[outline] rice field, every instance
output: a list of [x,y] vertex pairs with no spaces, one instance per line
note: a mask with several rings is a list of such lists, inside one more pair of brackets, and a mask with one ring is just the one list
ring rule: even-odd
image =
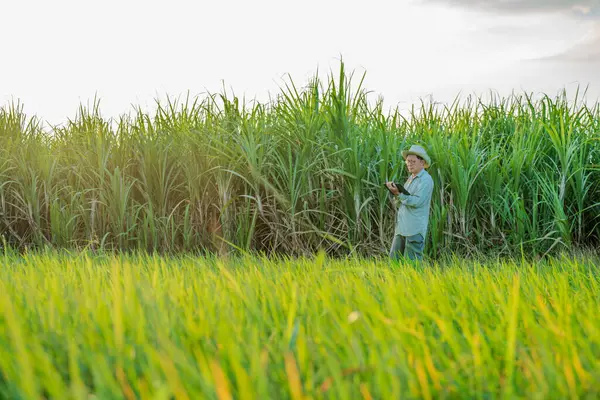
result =
[[393,263],[384,258],[330,259],[323,252],[308,258],[271,257],[251,255],[230,258],[181,256],[167,257],[142,253],[129,255],[53,252],[20,255],[5,251],[0,258],[0,398],[17,399],[453,399],[457,398],[588,399],[600,397],[600,260],[596,254],[559,255],[538,261],[447,258],[443,261],[414,264],[407,262]]

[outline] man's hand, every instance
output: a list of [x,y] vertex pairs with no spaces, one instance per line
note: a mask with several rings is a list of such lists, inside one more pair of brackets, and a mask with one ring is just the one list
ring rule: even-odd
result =
[[389,189],[392,194],[396,195],[396,196],[400,194],[400,193],[395,183],[393,182],[386,182],[386,185],[388,189]]

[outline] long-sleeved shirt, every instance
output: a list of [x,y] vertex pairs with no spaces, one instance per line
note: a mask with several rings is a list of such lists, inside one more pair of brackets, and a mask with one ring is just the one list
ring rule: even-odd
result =
[[414,177],[410,176],[404,186],[411,195],[400,194],[394,198],[394,202],[398,208],[395,235],[410,236],[420,233],[425,240],[428,229],[430,206],[434,184],[430,175],[424,168]]

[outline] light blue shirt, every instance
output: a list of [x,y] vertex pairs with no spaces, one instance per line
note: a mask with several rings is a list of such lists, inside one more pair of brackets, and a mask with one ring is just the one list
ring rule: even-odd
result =
[[414,177],[409,177],[404,186],[411,195],[400,194],[394,198],[394,203],[398,208],[395,235],[410,236],[421,233],[425,240],[427,234],[431,200],[434,185],[433,180],[427,171],[423,169]]

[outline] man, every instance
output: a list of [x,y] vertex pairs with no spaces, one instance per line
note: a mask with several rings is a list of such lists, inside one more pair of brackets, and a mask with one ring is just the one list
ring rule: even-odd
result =
[[413,260],[421,260],[423,256],[424,244],[428,228],[430,205],[434,184],[430,175],[424,168],[429,168],[431,160],[423,147],[414,144],[409,150],[401,152],[410,175],[404,186],[410,195],[402,194],[394,182],[387,182],[386,186],[394,196],[394,203],[398,207],[396,229],[389,256],[393,259],[398,259],[401,255]]

